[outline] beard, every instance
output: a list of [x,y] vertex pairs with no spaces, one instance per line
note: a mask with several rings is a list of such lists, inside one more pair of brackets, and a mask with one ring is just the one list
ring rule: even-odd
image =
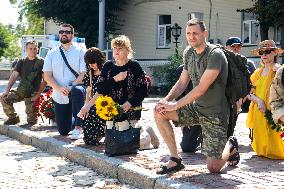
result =
[[66,44],[72,41],[70,40],[72,39],[68,39],[68,37],[63,37],[65,38],[61,37],[60,40],[60,41],[62,44]]

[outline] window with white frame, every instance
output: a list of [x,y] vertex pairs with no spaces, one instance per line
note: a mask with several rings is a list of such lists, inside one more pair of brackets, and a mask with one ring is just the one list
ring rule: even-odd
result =
[[188,13],[188,20],[195,18],[197,18],[197,19],[202,21],[203,19],[204,14],[201,12],[190,12],[192,13]]
[[243,18],[242,35],[242,39],[244,44],[257,44],[260,40],[260,35],[259,22],[255,20],[255,16],[251,14],[245,13],[244,12]]
[[159,15],[158,18],[158,24],[157,41],[157,48],[170,48],[171,38],[171,15]]

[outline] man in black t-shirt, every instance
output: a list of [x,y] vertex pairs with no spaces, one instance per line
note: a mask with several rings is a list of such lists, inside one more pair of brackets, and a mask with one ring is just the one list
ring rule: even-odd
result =
[[[28,41],[26,44],[27,57],[19,60],[11,75],[7,86],[5,91],[0,95],[0,99],[5,113],[9,118],[3,123],[6,125],[13,125],[19,123],[20,121],[19,117],[15,111],[13,104],[24,100],[26,106],[27,120],[28,124],[33,125],[37,123],[37,117],[34,106],[34,101],[38,99],[41,93],[44,89],[46,85],[46,82],[42,81],[42,77],[43,59],[37,57],[38,45],[36,41]],[[20,76],[20,82],[18,86],[15,90],[11,90],[11,89],[15,82],[18,76]]]

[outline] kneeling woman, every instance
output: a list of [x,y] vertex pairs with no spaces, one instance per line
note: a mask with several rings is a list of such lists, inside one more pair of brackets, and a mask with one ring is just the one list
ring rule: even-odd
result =
[[[87,88],[87,93],[85,103],[86,104],[88,103],[96,92],[96,84],[99,76],[101,72],[102,66],[105,61],[105,57],[104,55],[98,48],[92,47],[87,50],[84,56],[85,63],[87,64],[87,70],[88,70],[85,75],[83,80],[84,84]],[[82,126],[84,134],[84,138],[83,139],[86,144],[91,145],[99,145],[100,143],[99,144],[100,139],[104,136],[104,133],[105,121],[98,116],[96,114],[96,110],[95,106],[91,106],[89,113],[89,116],[85,119],[83,121]]]
[[[147,86],[145,77],[145,73],[138,62],[132,59],[132,50],[130,41],[128,37],[124,35],[122,35],[113,39],[111,43],[112,48],[113,52],[113,56],[114,60],[106,62],[103,67],[102,71],[99,77],[96,85],[97,89],[95,96],[91,99],[89,103],[84,106],[81,110],[78,116],[83,119],[88,116],[89,111],[91,106],[93,106],[97,96],[102,95],[107,95],[111,97],[115,102],[121,105],[124,112],[120,117],[116,119],[116,122],[124,123],[127,122],[134,126],[138,121],[141,117],[141,111],[135,111],[130,108],[135,107],[142,106],[142,102],[147,95]],[[152,147],[157,148],[159,145],[159,141],[152,128],[150,126],[146,131],[150,135]],[[123,128],[118,129],[120,130],[124,130],[128,129],[129,124],[122,124]],[[140,149],[142,142],[140,138]]]

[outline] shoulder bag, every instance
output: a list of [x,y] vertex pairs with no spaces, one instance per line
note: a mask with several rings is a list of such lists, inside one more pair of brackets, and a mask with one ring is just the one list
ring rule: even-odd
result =
[[72,75],[73,73],[76,78],[80,75],[70,66],[70,64],[68,62],[66,57],[61,47],[59,47],[62,57],[64,61],[64,62],[69,69],[72,73]]

